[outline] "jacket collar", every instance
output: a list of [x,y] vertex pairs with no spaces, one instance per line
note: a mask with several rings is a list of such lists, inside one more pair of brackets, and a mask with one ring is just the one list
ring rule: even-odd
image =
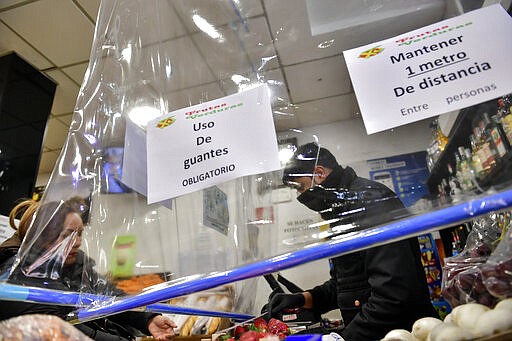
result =
[[349,189],[351,183],[355,180],[357,176],[355,172],[352,168],[348,166],[344,168],[339,165],[332,170],[332,171],[323,182],[321,185],[325,188],[338,188]]

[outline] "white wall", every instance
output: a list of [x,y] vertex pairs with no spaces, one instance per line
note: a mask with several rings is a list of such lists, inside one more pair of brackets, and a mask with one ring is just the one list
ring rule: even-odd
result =
[[[363,123],[361,119],[353,119],[329,124],[306,128],[302,130],[303,134],[296,134],[299,144],[313,142],[313,135],[317,137],[320,144],[330,150],[338,160],[339,163],[343,166],[349,165],[363,173],[360,176],[366,176],[369,172],[365,165],[367,160],[403,154],[420,151],[425,151],[430,143],[431,132],[429,125],[432,120],[425,120],[371,135],[367,135]],[[290,133],[279,133],[280,136]]]

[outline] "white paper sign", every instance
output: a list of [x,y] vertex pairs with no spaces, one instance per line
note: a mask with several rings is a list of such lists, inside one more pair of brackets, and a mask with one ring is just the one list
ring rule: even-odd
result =
[[367,132],[370,134],[463,108],[497,98],[512,91],[512,19],[500,5],[496,4],[477,10],[389,39],[343,52]]
[[255,88],[219,99],[172,112],[168,115],[149,122],[147,128],[147,147],[148,203],[157,202],[209,187],[238,177],[272,171],[280,168],[276,135],[271,110],[269,89],[265,84]]

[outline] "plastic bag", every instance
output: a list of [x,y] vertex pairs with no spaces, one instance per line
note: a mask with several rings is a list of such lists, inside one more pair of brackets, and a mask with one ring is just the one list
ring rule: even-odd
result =
[[510,213],[506,213],[503,218],[504,222],[502,238],[498,245],[488,259],[486,263],[480,267],[482,274],[483,282],[490,293],[500,299],[512,297],[512,230],[510,227]]
[[0,322],[0,339],[4,340],[17,341],[31,340],[48,341],[58,340],[67,341],[86,341],[91,339],[67,322],[56,316],[33,314],[35,315],[24,315],[16,317]]
[[492,307],[497,302],[497,298],[489,292],[484,284],[481,270],[485,265],[501,233],[501,228],[499,224],[500,218],[500,213],[493,213],[486,216],[472,220],[472,229],[468,236],[465,247],[458,255],[445,259],[445,265],[443,266],[442,295],[453,307],[463,304],[473,302],[477,302]]
[[[56,289],[52,303],[61,304],[61,290],[78,295],[74,306],[83,320],[135,308],[233,281],[233,311],[255,313],[255,276],[275,270],[277,263],[282,269],[403,238],[470,216],[492,206],[503,207],[502,200],[492,198],[489,206],[456,208],[461,215],[446,214],[441,221],[404,222],[385,232],[371,230],[386,223],[412,217],[402,205],[386,206],[387,202],[412,204],[427,192],[426,148],[431,140],[430,121],[411,114],[419,121],[368,136],[338,42],[350,49],[428,25],[423,14],[435,22],[442,19],[446,5],[441,1],[424,1],[425,7],[414,6],[399,16],[407,26],[388,30],[392,20],[376,15],[375,22],[314,34],[307,17],[321,5],[313,2],[273,1],[111,0],[100,3],[89,63],[79,92],[67,140],[57,160],[37,214],[17,256],[13,272],[7,274],[7,281],[19,285],[18,274],[26,275],[21,283],[29,287]],[[296,190],[283,184],[283,171],[288,159],[299,146],[314,142],[329,149],[350,178],[371,178],[376,191],[365,188],[352,191],[324,187],[335,195],[324,196],[320,212],[299,203]],[[148,131],[171,131],[182,122],[194,122],[185,129],[150,147],[164,149],[157,159],[187,174],[177,180],[171,167],[162,167],[163,175],[157,177],[157,189],[174,183],[182,187],[234,170],[211,165],[199,171],[209,161],[230,159],[229,166],[242,160],[251,168],[275,161],[278,151],[284,159],[263,173],[254,171],[230,179],[218,177],[216,182],[158,202],[148,202],[148,145],[144,139]],[[114,285],[121,280],[128,280],[152,274],[165,281],[156,287],[137,286],[128,298]],[[62,210],[75,195],[87,201],[87,215],[68,225]],[[252,112],[237,104],[238,111],[225,103],[229,96],[239,96],[257,88]],[[67,260],[70,255],[80,259],[82,267],[74,267],[71,280]],[[218,130],[221,120],[213,119],[234,112],[239,116],[223,121],[225,130]],[[262,158],[253,157],[269,141],[273,145]],[[381,14],[381,6],[372,7],[360,2],[369,13]],[[382,204],[381,209],[361,219],[369,211],[365,206]],[[450,205],[445,201],[441,206],[431,205],[415,215]],[[273,121],[260,129],[265,112]],[[293,258],[290,253],[306,252],[306,257]],[[310,186],[319,179],[310,172]],[[321,251],[314,249],[326,243],[333,243]],[[235,152],[242,141],[249,147]],[[342,9],[325,13],[348,14]],[[442,171],[432,180],[441,182]],[[186,149],[181,142],[193,143]],[[445,163],[434,168],[445,169]],[[331,2],[343,6],[345,2]]]

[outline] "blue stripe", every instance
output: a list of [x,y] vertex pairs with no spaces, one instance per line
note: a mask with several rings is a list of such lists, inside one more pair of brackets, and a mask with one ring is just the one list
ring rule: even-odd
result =
[[76,316],[79,321],[85,321],[107,315],[166,300],[175,297],[205,290],[238,281],[263,275],[290,268],[309,262],[375,246],[433,231],[444,227],[448,227],[490,212],[505,209],[512,206],[512,189],[500,193],[476,199],[432,212],[415,216],[379,227],[348,235],[342,238],[307,247],[303,249],[284,254],[226,271],[212,273],[189,281],[179,283],[154,291],[143,293],[117,301],[107,306],[94,307],[78,311]]
[[226,312],[213,311],[197,309],[184,307],[173,306],[165,304],[151,304],[153,305],[148,305],[146,311],[155,312],[188,315],[210,316],[215,317],[230,318],[236,320],[244,321],[255,317],[251,315]]

